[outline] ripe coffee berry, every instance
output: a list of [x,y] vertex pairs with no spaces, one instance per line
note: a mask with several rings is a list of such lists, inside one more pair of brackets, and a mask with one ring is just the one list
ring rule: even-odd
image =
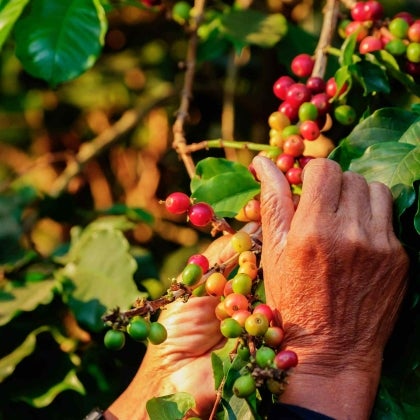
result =
[[326,82],[321,77],[313,76],[314,77],[309,77],[306,82],[306,85],[313,95],[314,94],[319,93],[324,91],[325,90]]
[[301,123],[300,128],[300,133],[304,139],[312,141],[318,138],[320,134],[320,130],[317,123],[313,121],[305,121]]
[[199,265],[201,268],[203,273],[206,273],[209,269],[209,262],[206,256],[202,254],[195,254],[191,256],[188,259],[187,263],[189,264],[193,263]]
[[298,185],[302,183],[302,169],[297,167],[293,167],[286,172],[286,178],[290,184],[294,185]]
[[295,83],[289,87],[287,92],[286,99],[294,108],[299,108],[301,104],[305,102],[309,102],[312,96],[310,91],[305,84],[301,83]]
[[295,157],[291,155],[285,154],[287,153],[281,153],[283,154],[279,155],[275,162],[277,167],[284,173],[285,173],[294,166],[295,161]]
[[185,194],[181,192],[174,192],[167,197],[165,201],[165,206],[168,211],[173,214],[181,214],[186,213],[191,205],[191,201],[189,197]]
[[297,121],[298,117],[298,113],[299,105],[297,106],[293,104],[289,101],[285,99],[280,105],[278,109],[279,112],[283,113],[288,117],[291,122],[293,122]]
[[277,354],[274,359],[274,363],[277,367],[278,369],[282,369],[284,370],[289,368],[294,367],[298,364],[298,359],[297,355],[294,351],[288,350],[284,350],[277,353]]
[[212,207],[206,203],[200,202],[190,206],[188,210],[188,218],[192,224],[198,227],[202,227],[207,225],[213,220],[214,214]]
[[296,82],[289,76],[282,76],[278,79],[277,79],[273,86],[273,92],[276,97],[282,100],[285,100],[286,98],[288,88]]
[[378,38],[373,36],[366,36],[361,42],[359,46],[359,51],[362,55],[367,53],[382,50],[383,46],[381,39]]
[[294,74],[299,77],[304,78],[308,77],[311,75],[314,65],[314,59],[308,54],[299,54],[292,60],[291,65],[291,69]]
[[303,140],[301,136],[297,135],[292,135],[286,139],[283,145],[283,152],[288,155],[295,157],[299,157],[303,152],[305,148],[305,145]]

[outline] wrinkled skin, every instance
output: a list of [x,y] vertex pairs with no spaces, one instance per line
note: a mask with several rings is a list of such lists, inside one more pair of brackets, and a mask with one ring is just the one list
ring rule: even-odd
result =
[[[278,318],[285,330],[284,347],[297,351],[299,363],[290,377],[283,401],[304,406],[338,418],[364,419],[368,417],[375,395],[379,377],[383,348],[392,330],[404,292],[408,260],[392,230],[391,195],[386,187],[377,183],[369,185],[359,175],[348,172],[343,173],[335,162],[324,159],[312,160],[305,168],[302,194],[296,213],[288,183],[280,171],[266,158],[256,157],[253,164],[261,183],[261,197],[263,240],[263,253],[262,257],[267,303],[276,310]],[[150,346],[136,377],[124,393],[114,402],[105,415],[107,419],[147,419],[145,404],[149,398],[182,391],[191,393],[196,399],[196,412],[206,417],[211,409],[216,397],[210,359],[211,352],[225,343],[219,331],[219,321],[212,315],[218,299],[207,297],[192,299],[186,304],[178,302],[170,304],[159,319],[168,329],[168,341],[158,346]],[[232,253],[228,235],[216,240],[206,252],[212,263],[226,261]],[[255,224],[245,228],[254,231]]]

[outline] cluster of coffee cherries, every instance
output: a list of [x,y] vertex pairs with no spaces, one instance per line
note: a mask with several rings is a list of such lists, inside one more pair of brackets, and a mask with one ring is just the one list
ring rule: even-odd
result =
[[104,343],[105,347],[111,350],[121,350],[124,346],[126,342],[126,334],[136,341],[147,342],[157,345],[163,343],[167,337],[167,331],[164,325],[156,321],[152,322],[148,318],[140,316],[134,316],[128,320],[128,318],[121,322],[121,320],[113,324],[111,329],[107,330],[104,336]]
[[356,117],[356,113],[353,107],[341,101],[334,106],[334,101],[346,91],[348,86],[344,85],[338,89],[336,81],[333,76],[327,80],[317,76],[312,76],[314,65],[314,58],[308,54],[299,54],[291,61],[291,70],[294,76],[282,75],[276,80],[273,86],[274,94],[281,102],[277,110],[269,115],[268,124],[270,128],[269,137],[270,145],[278,147],[280,153],[275,157],[276,165],[283,172],[291,185],[301,184],[301,177],[302,169],[312,157],[304,155],[306,142],[319,139],[322,131],[328,129],[331,124],[331,115],[340,123],[346,125],[354,124]]
[[359,54],[364,54],[382,50],[386,50],[395,57],[400,60],[403,69],[408,73],[414,76],[420,76],[420,19],[415,19],[409,12],[401,12],[391,18],[384,18],[384,11],[382,5],[377,1],[360,1],[355,3],[350,12],[351,19],[343,21],[340,27],[339,32],[342,37],[346,37],[355,34],[358,45]]
[[213,296],[221,300],[215,308],[215,316],[220,322],[220,331],[223,336],[230,339],[237,339],[237,345],[234,353],[246,363],[233,385],[233,392],[239,397],[246,398],[255,392],[256,388],[264,386],[274,394],[279,394],[283,391],[287,370],[297,365],[298,360],[296,353],[290,350],[280,350],[284,334],[283,329],[276,323],[273,311],[267,304],[259,300],[257,290],[262,281],[262,275],[259,269],[260,246],[254,242],[251,236],[243,231],[239,231],[232,235],[231,244],[233,250],[237,256],[237,265],[234,276],[226,277],[221,266],[209,268],[209,262],[203,254],[196,254],[190,257],[187,264],[181,274],[181,282],[187,287],[192,289],[192,295],[200,296],[207,295]]

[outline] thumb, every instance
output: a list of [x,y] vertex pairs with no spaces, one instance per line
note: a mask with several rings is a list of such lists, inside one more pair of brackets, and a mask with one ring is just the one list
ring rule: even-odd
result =
[[269,248],[271,253],[274,249],[278,252],[284,247],[286,239],[294,213],[294,205],[290,186],[283,174],[270,159],[260,156],[256,156],[253,160],[253,166],[261,183],[261,215],[264,247]]

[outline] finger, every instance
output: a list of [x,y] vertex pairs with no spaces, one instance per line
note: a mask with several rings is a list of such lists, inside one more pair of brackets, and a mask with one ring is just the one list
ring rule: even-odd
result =
[[322,158],[317,158],[310,161],[305,167],[303,173],[302,193],[296,213],[296,218],[303,214],[306,218],[307,215],[322,213],[333,213],[337,210],[341,192],[342,176],[342,172],[340,166],[335,162],[331,160]]
[[361,225],[367,222],[370,222],[371,216],[371,206],[370,191],[367,183],[364,177],[354,172],[347,171],[343,173],[342,180],[341,194],[338,206],[338,212],[348,219],[357,220]]
[[294,213],[294,205],[289,183],[281,172],[270,159],[258,156],[253,159],[253,165],[261,182],[261,217],[265,241],[269,240],[278,247],[283,247],[286,239]]
[[370,194],[371,218],[371,223],[372,229],[374,229],[378,232],[384,232],[387,238],[396,238],[393,230],[392,209],[392,196],[388,186],[378,182],[374,182],[368,185]]

